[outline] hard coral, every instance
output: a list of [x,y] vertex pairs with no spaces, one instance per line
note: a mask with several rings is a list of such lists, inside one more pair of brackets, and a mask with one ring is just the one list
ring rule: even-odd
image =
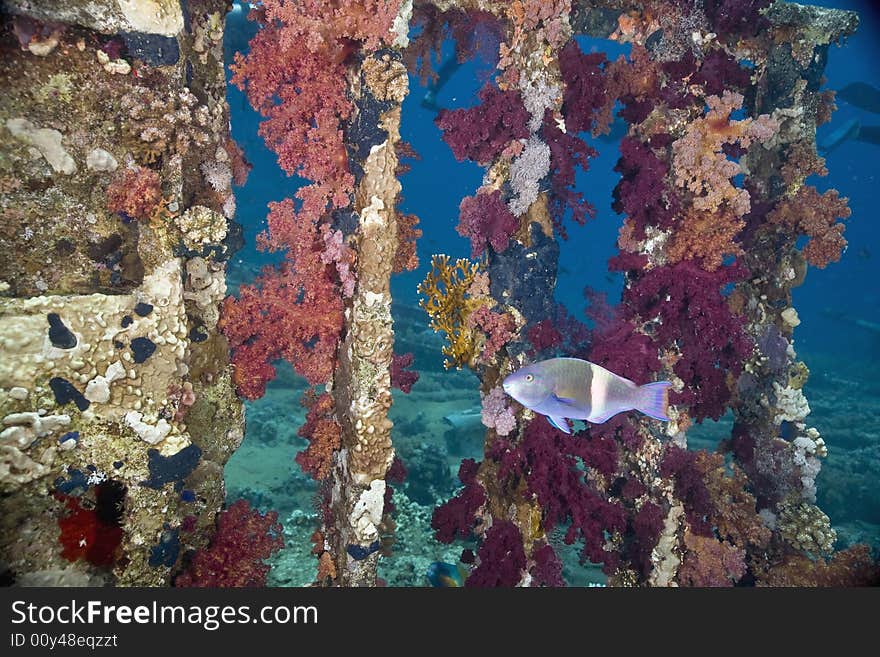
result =
[[273,511],[263,515],[251,508],[247,500],[238,500],[218,515],[217,531],[209,547],[197,551],[193,556],[188,569],[177,577],[174,584],[179,587],[264,587],[270,567],[264,563],[265,559],[284,546],[282,527],[277,521],[277,513]]

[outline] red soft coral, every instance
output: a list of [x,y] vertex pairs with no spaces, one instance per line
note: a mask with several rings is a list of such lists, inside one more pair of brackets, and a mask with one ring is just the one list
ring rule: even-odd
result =
[[295,459],[305,473],[310,475],[317,480],[321,480],[329,476],[333,465],[333,456],[341,445],[341,427],[333,416],[334,410],[334,404],[332,396],[327,392],[317,396],[312,390],[308,390],[301,400],[301,404],[308,409],[305,423],[297,432],[298,437],[309,439],[309,446],[297,455]]
[[[57,498],[65,503],[68,514],[58,519],[60,531],[59,541],[62,546],[61,556],[70,561],[84,560],[96,566],[110,566],[116,561],[119,546],[123,537],[123,529],[119,524],[108,519],[95,508],[84,508],[77,497],[58,494]],[[106,484],[99,484],[96,488],[96,496],[100,497],[100,489]]]
[[412,387],[419,379],[419,372],[405,369],[412,365],[414,358],[414,354],[410,352],[403,354],[393,354],[390,371],[392,387],[398,388],[405,393],[410,393]]
[[587,219],[595,217],[596,209],[584,198],[582,193],[575,190],[576,178],[576,166],[584,170],[588,170],[588,159],[597,155],[596,151],[575,135],[562,130],[557,124],[551,111],[546,110],[541,134],[551,151],[551,185],[550,212],[554,227],[563,239],[567,239],[567,233],[562,223],[566,210],[571,210],[573,220],[580,225],[586,224]]
[[577,132],[593,130],[598,112],[607,103],[603,66],[607,61],[604,53],[584,54],[573,37],[562,49],[559,55],[559,65],[562,78],[565,85],[562,110],[567,131]]
[[435,509],[432,516],[431,526],[435,531],[435,539],[443,543],[451,543],[456,537],[467,540],[473,531],[476,520],[476,512],[486,503],[486,494],[484,489],[477,479],[477,475],[479,464],[472,459],[464,459],[460,466],[458,476],[465,487],[449,500]]
[[240,394],[249,399],[259,398],[264,393],[266,383],[274,377],[275,371],[271,363],[280,358],[287,360],[311,384],[325,383],[332,375],[343,318],[343,304],[338,286],[334,279],[335,268],[322,260],[324,245],[318,225],[314,222],[297,221],[292,201],[288,199],[280,203],[271,204],[269,219],[270,231],[274,231],[289,247],[288,257],[294,264],[286,263],[277,270],[269,270],[258,279],[255,286],[242,286],[239,298],[228,297],[224,302],[220,325],[233,351],[234,379]]
[[521,444],[517,445],[502,439],[496,440],[488,456],[499,461],[499,477],[524,477],[527,485],[526,495],[534,495],[543,510],[543,526],[548,532],[558,525],[567,525],[564,541],[569,545],[579,539],[584,543],[582,556],[595,564],[604,562],[609,573],[617,564],[617,556],[605,550],[605,533],[622,532],[626,526],[624,508],[612,502],[590,482],[584,470],[579,467],[579,461],[608,475],[616,469],[617,446],[605,439],[587,439],[582,435],[574,436],[566,435],[552,427],[542,416],[531,421],[525,430]]
[[485,539],[478,552],[479,564],[472,572],[465,582],[466,587],[513,587],[519,583],[526,565],[526,558],[521,533],[514,523],[507,521],[497,521],[487,531]]
[[840,218],[848,218],[851,214],[846,198],[840,198],[837,190],[829,190],[821,195],[813,186],[802,186],[792,197],[782,200],[770,213],[767,218],[770,223],[782,226],[796,234],[804,234],[810,238],[803,250],[804,256],[810,264],[820,268],[826,267],[829,263],[838,261],[848,241],[843,237],[844,224],[836,220]]
[[685,383],[684,392],[674,395],[676,402],[690,405],[693,417],[718,419],[723,413],[730,396],[728,378],[738,376],[744,360],[751,355],[753,346],[744,329],[744,319],[731,311],[723,291],[726,285],[744,279],[749,273],[740,262],[708,272],[700,266],[700,261],[688,260],[673,265],[659,266],[639,274],[624,294],[624,317],[630,321],[652,321],[653,341],[661,349],[675,346],[681,354],[672,369]]
[[125,220],[147,220],[162,200],[161,181],[158,173],[145,167],[137,166],[132,168],[126,168],[115,175],[107,190],[107,208],[112,212],[121,214]]
[[277,512],[272,511],[262,515],[245,500],[239,500],[218,515],[217,531],[209,547],[196,552],[192,559],[188,570],[179,575],[175,581],[175,587],[254,587],[265,586],[270,567],[264,563],[265,559],[284,546],[282,527],[277,521]]

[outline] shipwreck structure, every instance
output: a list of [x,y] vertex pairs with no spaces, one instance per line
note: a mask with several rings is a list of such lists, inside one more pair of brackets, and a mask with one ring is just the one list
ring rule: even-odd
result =
[[[408,91],[408,73],[431,77],[431,54],[449,37],[463,60],[495,39],[498,69],[473,108],[441,112],[436,123],[455,156],[485,166],[483,185],[461,201],[458,231],[471,240],[473,262],[437,255],[421,288],[427,321],[448,337],[447,366],[473,368],[482,383],[485,458],[461,466],[462,490],[433,514],[438,540],[476,537],[479,549],[462,554],[475,586],[562,585],[561,564],[547,536],[558,528],[617,585],[854,584],[871,573],[870,555],[859,547],[833,554],[834,531],[815,501],[815,477],[825,450],[801,389],[809,373],[791,345],[798,318],[790,296],[809,266],[824,267],[840,258],[847,201],[804,182],[825,169],[815,147],[815,130],[833,111],[833,94],[821,88],[827,50],[857,29],[855,13],[767,0],[469,0],[264,1],[250,13],[261,30],[232,65],[233,79],[264,117],[260,132],[286,172],[310,181],[293,198],[271,205],[263,247],[285,252],[284,263],[227,298],[223,264],[238,245],[232,184],[243,181],[248,165],[229,136],[222,51],[225,3],[212,0],[110,0],[102,3],[5,0],[0,118],[0,417],[0,561],[16,583],[212,584],[227,581],[210,570],[235,556],[210,543],[223,501],[222,466],[244,435],[240,397],[258,398],[282,357],[315,388],[306,394],[308,448],[296,460],[321,483],[322,526],[314,534],[318,585],[371,586],[392,522],[386,478],[396,475],[393,426],[387,415],[407,357],[395,353],[390,284],[393,273],[416,267],[417,218],[398,212],[401,160],[410,151],[400,137],[401,106]],[[525,362],[561,353],[587,358],[640,383],[660,377],[674,382],[670,423],[623,415],[569,437],[503,396],[499,381]],[[595,153],[578,134],[606,132],[616,113],[626,121],[613,208],[622,216],[618,253],[609,265],[626,276],[623,298],[612,307],[595,302],[591,328],[553,304],[559,249],[602,199],[576,190],[575,174]],[[737,422],[722,454],[687,451],[687,428],[732,409]],[[630,44],[630,55],[614,61],[580,49],[574,36],[583,34]],[[253,516],[236,527],[276,531]],[[192,556],[214,548],[212,561]]]

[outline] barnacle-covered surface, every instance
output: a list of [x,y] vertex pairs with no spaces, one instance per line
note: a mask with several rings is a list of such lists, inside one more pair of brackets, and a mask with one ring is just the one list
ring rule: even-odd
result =
[[216,334],[217,306],[224,293],[227,221],[232,215],[229,135],[221,45],[224,2],[189,2],[186,32],[180,3],[148,0],[121,0],[107,3],[7,2],[2,37],[4,93],[0,103],[0,174],[2,185],[0,252],[0,381],[2,522],[0,560],[16,583],[109,583],[121,585],[166,585],[187,549],[206,544],[225,495],[221,468],[243,437],[243,411],[231,388],[225,341]]

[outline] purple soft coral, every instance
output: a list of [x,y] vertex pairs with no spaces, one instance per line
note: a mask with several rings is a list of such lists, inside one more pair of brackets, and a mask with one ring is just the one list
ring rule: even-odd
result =
[[730,395],[727,383],[728,373],[735,377],[741,372],[743,360],[751,354],[752,344],[744,330],[744,320],[732,312],[723,293],[724,286],[745,278],[749,272],[738,262],[711,272],[705,271],[697,261],[685,261],[672,265],[659,266],[643,273],[623,295],[632,317],[656,317],[660,320],[654,324],[654,341],[661,346],[676,344],[682,353],[673,370],[686,384],[685,390],[677,394],[677,402],[691,405],[691,415],[699,419],[710,417],[717,419],[723,414]]
[[450,543],[457,537],[465,539],[470,536],[474,527],[476,513],[486,500],[485,491],[476,478],[479,464],[472,459],[466,459],[461,462],[458,476],[464,487],[458,494],[434,510],[431,524],[435,531],[435,538],[442,543]]
[[503,252],[507,247],[510,238],[519,226],[519,222],[502,200],[500,191],[496,190],[489,193],[479,193],[471,197],[465,197],[460,204],[459,224],[456,229],[459,234],[471,240],[471,257],[477,258],[483,254],[487,246],[491,245],[496,252]]
[[487,531],[485,539],[478,552],[479,564],[466,580],[466,587],[514,587],[521,581],[523,572],[526,566],[526,557],[519,529],[511,521],[498,521]]
[[481,165],[487,165],[504,150],[510,142],[516,139],[526,139],[529,135],[527,125],[529,117],[519,93],[513,90],[502,91],[489,83],[477,94],[482,103],[469,109],[442,110],[434,121],[443,132],[443,140],[449,145],[458,161],[469,159]]

